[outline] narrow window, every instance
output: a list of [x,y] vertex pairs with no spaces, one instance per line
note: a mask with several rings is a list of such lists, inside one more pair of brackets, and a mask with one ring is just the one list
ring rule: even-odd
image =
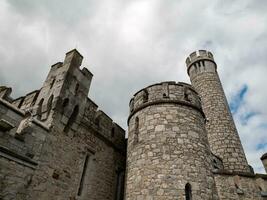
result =
[[97,116],[95,119],[95,124],[99,129],[100,125],[100,116]]
[[186,200],[192,200],[192,193],[191,186],[188,182],[185,186],[185,194]]
[[65,98],[62,105],[62,114],[64,114],[65,110],[69,103],[69,99],[67,98]]
[[139,119],[137,116],[135,119],[134,135],[134,143],[137,143],[139,140]]
[[117,170],[116,173],[116,187],[115,200],[123,200],[124,190],[124,186],[123,182],[124,178],[124,171],[122,170]]
[[48,117],[52,109],[52,105],[54,96],[52,95],[51,95],[48,100],[47,105],[47,117]]
[[42,114],[42,108],[44,99],[42,98],[38,104],[37,113],[37,119],[39,119],[40,121]]
[[65,132],[67,133],[75,121],[78,115],[79,111],[79,107],[80,106],[76,105],[72,112],[71,116],[70,116],[68,121],[64,129],[64,133]]
[[54,77],[50,85],[50,89],[53,87],[56,79]]
[[149,95],[147,90],[145,89],[146,90],[142,90],[144,91],[143,96],[143,103],[149,102],[148,101],[148,97]]
[[114,137],[115,133],[115,129],[116,128],[112,127],[111,132],[111,137]]
[[75,96],[78,92],[79,88],[79,83],[77,83],[75,87]]
[[81,196],[84,183],[84,181],[86,173],[89,160],[89,155],[87,154],[85,158],[85,159],[84,163],[81,177],[78,190],[78,194],[76,195]]

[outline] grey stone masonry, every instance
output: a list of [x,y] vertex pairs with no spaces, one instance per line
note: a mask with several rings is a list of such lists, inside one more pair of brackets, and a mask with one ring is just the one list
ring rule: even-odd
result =
[[[97,104],[88,97],[93,74],[86,68],[81,67],[83,56],[75,49],[66,53],[64,61],[52,65],[42,87],[25,95],[15,99],[10,96],[12,88],[0,85],[0,200],[267,200],[267,174],[255,174],[253,168],[248,165],[216,69],[216,64],[211,53],[207,51],[200,51],[192,53],[187,60],[188,70],[193,86],[185,83],[171,81],[153,84],[135,93],[129,104],[130,112],[128,119],[128,140],[125,139],[125,131],[103,111],[99,109]],[[261,159],[267,171],[267,157],[265,153]]]
[[210,52],[203,50],[199,50],[201,51],[193,52],[186,60],[187,68],[189,76],[193,86],[199,94],[201,98],[203,109],[207,119],[206,127],[208,135],[208,139],[210,146],[211,150],[214,154],[222,159],[223,163],[225,169],[232,171],[236,171],[249,172],[249,168],[240,139],[231,114],[217,71],[217,66],[214,60],[213,56]]
[[86,67],[79,69],[84,57],[75,49],[67,53],[63,63],[59,62],[51,66],[47,77],[41,88],[14,100],[10,97],[11,87],[0,86],[0,200],[122,200],[124,193],[124,178],[126,158],[126,148],[125,131],[97,106],[88,96],[90,86],[93,74]]
[[127,159],[126,200],[156,200],[175,199],[184,200],[186,196],[185,191],[186,185],[190,186],[192,198],[197,200],[204,199],[206,200],[217,199],[216,189],[215,184],[211,170],[211,155],[209,149],[205,127],[203,114],[200,103],[200,100],[197,94],[190,85],[183,83],[165,82],[150,86],[136,93],[130,103],[131,111],[128,121],[129,127]]

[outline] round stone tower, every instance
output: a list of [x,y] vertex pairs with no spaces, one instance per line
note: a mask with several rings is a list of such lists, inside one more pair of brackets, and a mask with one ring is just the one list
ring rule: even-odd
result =
[[206,127],[210,146],[212,153],[221,158],[225,169],[230,171],[241,172],[249,172],[249,166],[246,159],[239,136],[232,117],[217,71],[217,66],[214,60],[212,53],[205,50],[199,50],[199,51],[191,53],[189,57],[186,59],[187,71],[191,81],[192,85],[200,95],[203,109],[207,119]]
[[128,135],[127,164],[126,193],[126,200],[142,200],[165,199],[216,199],[216,194],[214,181],[211,169],[211,157],[205,127],[204,113],[202,111],[199,96],[191,86],[185,83],[165,82],[152,85],[136,93],[130,102],[130,115],[128,119],[129,130]]

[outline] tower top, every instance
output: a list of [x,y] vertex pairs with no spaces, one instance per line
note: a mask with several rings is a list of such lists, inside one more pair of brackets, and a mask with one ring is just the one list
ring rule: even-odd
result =
[[210,51],[204,50],[193,51],[188,57],[187,56],[186,63],[188,70],[192,64],[193,65],[196,62],[202,60],[207,60],[211,61],[215,63],[213,56],[213,55]]

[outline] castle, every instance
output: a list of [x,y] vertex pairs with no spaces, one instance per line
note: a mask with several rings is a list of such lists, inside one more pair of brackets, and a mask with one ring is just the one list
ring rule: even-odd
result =
[[[41,88],[16,99],[11,98],[11,88],[4,86],[0,86],[0,200],[168,200],[258,200],[267,199],[267,174],[255,174],[252,168],[248,165],[223,89],[217,71],[217,66],[211,53],[204,50],[195,51],[186,59],[187,71],[192,84],[178,82],[164,82],[151,85],[137,92],[130,101],[130,114],[128,120],[128,139],[125,139],[125,131],[97,106],[88,96],[90,85],[93,75],[87,68],[80,68],[83,56],[75,49],[66,54],[64,61],[52,65],[47,77]],[[267,154],[260,157],[267,172]]]

